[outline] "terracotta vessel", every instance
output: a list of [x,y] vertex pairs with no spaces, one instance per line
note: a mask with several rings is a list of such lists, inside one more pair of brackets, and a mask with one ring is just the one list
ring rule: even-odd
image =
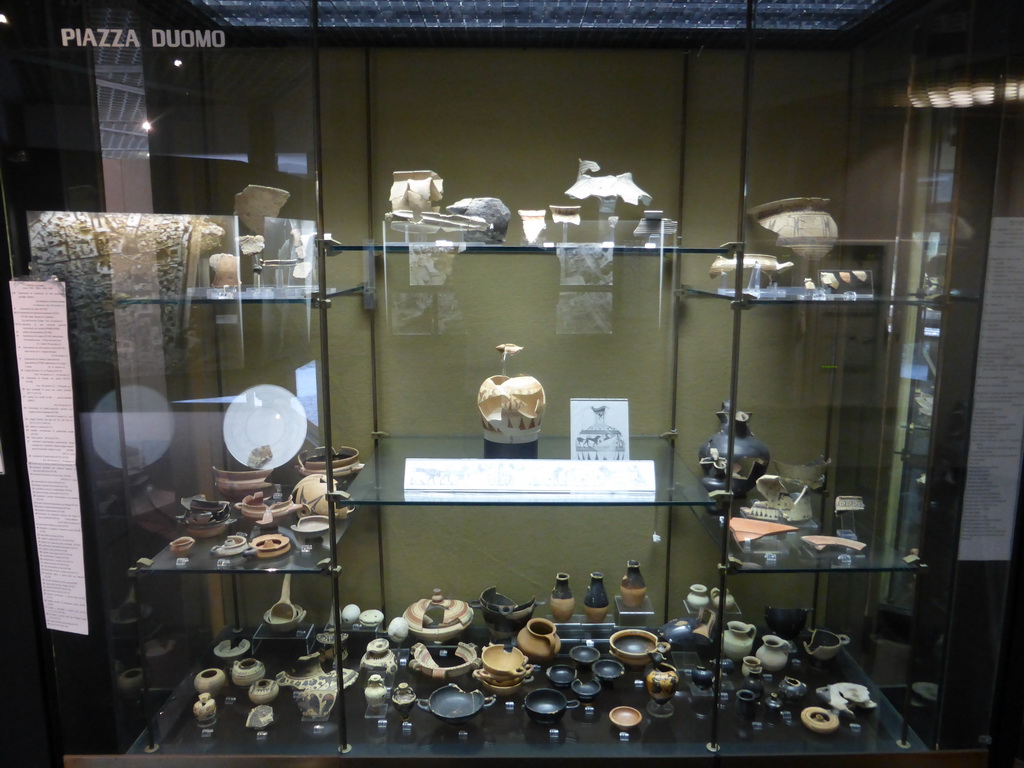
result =
[[670,644],[648,631],[637,628],[631,628],[616,631],[609,640],[611,654],[628,666],[637,667],[646,666],[652,653],[667,654],[671,649]]
[[[308,512],[301,509],[297,510],[297,514],[301,517],[312,515],[329,516],[330,501],[327,494],[327,479],[325,474],[312,474],[305,477],[296,484],[293,490],[293,499],[296,504],[303,505],[308,508]],[[335,519],[345,519],[354,507],[335,503]],[[348,493],[339,487],[339,480],[334,478],[334,490],[344,498],[348,498]]]
[[600,623],[604,621],[608,610],[609,602],[603,582],[603,572],[591,572],[591,581],[584,599],[584,607],[588,623]]
[[441,666],[423,643],[417,643],[411,647],[408,665],[411,670],[427,676],[435,680],[444,680],[466,675],[480,668],[482,664],[475,645],[460,642],[453,653],[459,663]]
[[561,648],[561,642],[558,636],[554,623],[546,619],[533,617],[517,635],[517,647],[534,663],[547,663],[551,661]]
[[569,583],[570,576],[566,573],[557,573],[555,584],[551,592],[549,604],[551,614],[556,622],[567,622],[571,620],[575,606],[575,599]]
[[701,584],[694,584],[689,586],[689,592],[685,599],[687,609],[693,612],[697,612],[702,608],[708,606],[709,602],[708,587]]
[[492,586],[482,592],[478,601],[471,603],[472,607],[481,610],[486,624],[490,632],[490,640],[495,641],[506,640],[515,636],[532,616],[537,601],[533,597],[521,604],[497,591],[496,587]]
[[640,563],[636,560],[628,560],[627,569],[621,580],[620,587],[621,601],[624,608],[634,610],[642,607],[647,590],[644,578],[640,570]]
[[279,684],[274,679],[264,678],[253,683],[250,687],[248,693],[248,697],[252,703],[258,705],[269,704],[278,696],[280,688]]
[[502,373],[488,378],[479,387],[477,401],[485,442],[509,445],[520,445],[535,443],[538,439],[546,401],[544,389],[540,382],[532,376],[521,374],[509,378],[505,372],[508,358],[523,349],[514,343],[497,344],[497,349],[502,357]]
[[829,198],[801,197],[777,200],[754,207],[750,212],[761,226],[778,234],[777,244],[791,249],[798,254],[812,260],[820,259],[829,253],[838,236],[837,224],[826,209]]

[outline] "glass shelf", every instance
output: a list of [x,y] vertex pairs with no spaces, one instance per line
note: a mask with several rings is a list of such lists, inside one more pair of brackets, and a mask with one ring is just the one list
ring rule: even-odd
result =
[[[257,288],[252,286],[245,286],[235,289],[202,287],[190,288],[185,295],[171,298],[159,297],[116,298],[116,304],[120,306],[160,304],[167,305],[206,304],[221,305],[241,302],[245,304],[258,303],[308,304],[318,293],[317,289],[302,286],[270,287]],[[330,287],[326,294],[327,298],[354,296],[362,295],[364,288],[361,285],[347,288]]]
[[[927,297],[909,296],[876,296],[836,294],[823,294],[819,291],[797,287],[788,286],[771,289],[764,288],[758,296],[744,292],[741,297],[750,305],[791,305],[796,304],[816,306],[880,306],[896,305],[919,306],[937,310],[954,301],[977,301],[979,297],[974,297],[956,294]],[[736,296],[733,288],[706,289],[684,286],[683,293],[687,296],[724,300],[731,300]]]
[[[627,495],[577,498],[571,494],[545,495],[542,499],[526,494],[497,494],[481,499],[481,494],[475,494],[463,501],[452,494],[446,494],[443,499],[424,499],[422,495],[407,495],[404,486],[405,460],[411,458],[483,458],[484,442],[483,437],[389,437],[380,441],[374,454],[367,459],[366,466],[354,480],[349,490],[352,505],[407,505],[484,506],[491,505],[610,506],[711,505],[711,501],[695,476],[685,465],[692,457],[680,457],[670,441],[655,436],[631,437],[630,444],[630,460],[653,460],[655,464],[656,489],[653,495],[638,499]],[[541,436],[539,446],[539,459],[565,459],[571,454],[569,437]]]
[[[919,569],[920,565],[905,562],[902,555],[884,544],[860,534],[858,541],[867,541],[867,546],[860,551],[830,546],[819,552],[800,537],[810,535],[836,535],[832,532],[820,530],[816,519],[793,525],[799,530],[780,534],[769,535],[742,545],[730,534],[728,538],[728,553],[732,572],[737,574],[762,573],[827,572],[911,571]],[[725,517],[700,509],[695,509],[694,514],[716,544],[720,543]]]
[[[288,524],[282,524],[276,532],[291,539],[291,548],[283,555],[271,558],[248,557],[239,555],[223,558],[211,552],[212,548],[221,544],[229,533],[206,539],[197,539],[187,556],[172,554],[167,546],[152,558],[154,565],[139,570],[140,574],[171,571],[182,573],[243,573],[320,572],[326,569],[318,563],[330,557],[327,535],[319,536],[301,535],[291,530]],[[349,527],[350,517],[336,522],[336,538],[339,542]],[[252,525],[246,520],[234,524],[238,526]],[[231,532],[244,533],[235,526]],[[253,525],[253,535],[260,535]],[[188,535],[182,528],[182,535]],[[184,556],[184,562],[178,563]]]

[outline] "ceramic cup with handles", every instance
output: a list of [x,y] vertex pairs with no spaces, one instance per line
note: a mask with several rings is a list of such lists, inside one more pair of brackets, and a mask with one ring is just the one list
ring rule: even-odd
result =
[[804,642],[804,649],[812,657],[820,661],[826,661],[835,657],[843,647],[850,642],[850,636],[843,634],[839,634],[823,629],[814,629],[812,633],[810,639]]

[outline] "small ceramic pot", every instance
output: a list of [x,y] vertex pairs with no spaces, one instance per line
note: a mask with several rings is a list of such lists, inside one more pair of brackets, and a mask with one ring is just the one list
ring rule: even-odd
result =
[[708,606],[710,600],[707,586],[700,584],[694,584],[689,587],[689,592],[685,599],[686,604],[690,611],[696,612],[703,608]]
[[[678,686],[680,678],[678,672],[675,667],[663,661],[655,661],[651,671],[644,677],[645,689],[652,700],[657,705],[663,705],[672,700]],[[652,654],[652,658],[657,659],[661,658],[659,654]]]
[[588,702],[593,700],[600,692],[602,688],[601,682],[597,679],[583,680],[577,677],[572,683],[570,687],[579,700]]
[[556,582],[551,592],[549,606],[553,619],[557,622],[567,622],[571,620],[575,607],[575,598],[569,584],[570,575],[566,573],[557,573]]
[[766,710],[769,714],[776,715],[785,707],[785,702],[781,696],[776,692],[773,692],[763,699],[763,703]]
[[690,678],[694,686],[700,690],[707,690],[714,684],[714,670],[704,666],[698,665],[690,669]]
[[547,669],[546,674],[549,681],[557,688],[568,688],[577,676],[575,668],[565,664],[554,664]]
[[[720,591],[717,586],[710,591],[709,605],[714,611],[719,611],[720,595]],[[738,610],[736,601],[731,592],[727,591],[725,599],[725,612],[735,612]]]
[[803,698],[807,692],[807,685],[804,683],[792,677],[785,677],[778,685],[778,693],[785,702],[792,703],[796,702]]
[[762,674],[763,670],[760,660],[755,656],[745,656],[742,660],[742,675],[747,676],[753,673]]
[[641,573],[639,560],[628,560],[627,565],[627,570],[620,583],[620,594],[623,607],[630,610],[639,609],[643,604],[647,589],[644,578]]
[[593,675],[605,685],[612,686],[614,682],[625,674],[625,667],[621,662],[611,659],[599,659],[593,666]]
[[231,679],[233,684],[239,687],[247,688],[264,677],[266,672],[265,665],[257,659],[251,658],[242,659],[234,662],[231,669]]
[[194,679],[194,687],[197,693],[208,693],[215,698],[227,683],[227,676],[223,670],[218,668],[209,668],[203,670],[196,675]]
[[279,693],[279,685],[274,679],[264,678],[258,680],[251,685],[248,692],[248,697],[252,703],[258,705],[269,704],[275,700]]
[[121,673],[117,679],[117,688],[120,695],[127,699],[135,699],[141,694],[143,687],[143,672],[141,668],[130,668]]
[[417,697],[415,692],[408,683],[403,682],[394,688],[391,695],[391,703],[403,721],[408,720],[412,709],[416,705]]
[[522,679],[532,669],[527,657],[520,649],[513,646],[507,647],[497,644],[492,644],[485,647],[480,654],[483,668],[494,680]]
[[642,714],[637,710],[631,707],[623,706],[619,706],[612,709],[609,713],[609,720],[618,729],[624,731],[628,731],[639,726],[643,719]]

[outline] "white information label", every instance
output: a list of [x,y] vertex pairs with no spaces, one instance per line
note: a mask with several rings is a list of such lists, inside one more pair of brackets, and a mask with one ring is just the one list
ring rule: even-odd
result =
[[424,497],[437,501],[448,495],[461,502],[477,497],[491,501],[495,500],[496,494],[514,497],[516,501],[565,500],[570,494],[575,501],[592,499],[596,501],[612,496],[622,496],[640,502],[654,500],[656,484],[654,461],[602,461],[587,462],[566,460],[516,459],[425,459],[411,458],[406,460],[404,483],[406,499]]
[[74,399],[72,387],[65,285],[59,282],[12,281],[10,285],[26,447],[41,586],[47,628],[88,635],[79,491],[76,462]]
[[1024,317],[1024,218],[995,218],[991,232],[979,344],[959,552],[959,560],[1010,560],[1024,436],[1024,349],[1019,340]]

